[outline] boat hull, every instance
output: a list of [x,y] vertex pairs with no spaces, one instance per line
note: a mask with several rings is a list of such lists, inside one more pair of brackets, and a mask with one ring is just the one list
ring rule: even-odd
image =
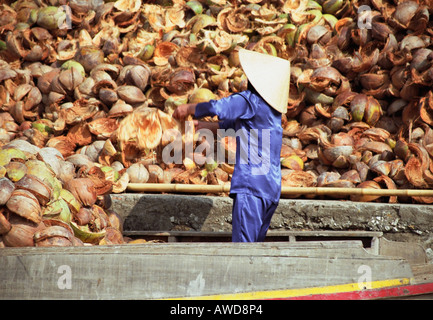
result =
[[0,298],[5,299],[372,299],[433,291],[431,286],[415,287],[414,276],[410,263],[402,258],[371,254],[364,249],[361,241],[314,241],[310,242],[220,243],[155,243],[134,245],[52,248],[3,248],[0,252]]

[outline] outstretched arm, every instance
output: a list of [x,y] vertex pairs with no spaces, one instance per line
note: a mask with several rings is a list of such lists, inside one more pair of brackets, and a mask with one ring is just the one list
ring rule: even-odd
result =
[[179,105],[173,113],[173,117],[181,121],[186,119],[189,115],[193,115],[197,118],[200,118],[208,116],[218,116],[219,120],[221,121],[219,127],[224,129],[233,128],[234,124],[237,119],[248,119],[255,115],[255,108],[252,107],[243,96],[235,94],[228,97],[217,100],[211,100],[207,102]]

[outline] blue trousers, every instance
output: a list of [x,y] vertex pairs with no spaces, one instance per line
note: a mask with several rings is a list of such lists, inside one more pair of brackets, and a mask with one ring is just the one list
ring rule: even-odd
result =
[[234,195],[232,214],[232,242],[263,242],[270,224],[273,215],[278,205],[269,200],[254,196],[254,195],[238,193]]

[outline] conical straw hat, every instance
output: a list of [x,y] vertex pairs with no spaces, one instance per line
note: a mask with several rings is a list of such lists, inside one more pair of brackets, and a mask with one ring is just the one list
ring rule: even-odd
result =
[[287,113],[287,108],[289,95],[290,81],[290,62],[284,59],[244,49],[239,49],[239,60],[244,71],[249,81],[265,101],[273,108],[281,113]]

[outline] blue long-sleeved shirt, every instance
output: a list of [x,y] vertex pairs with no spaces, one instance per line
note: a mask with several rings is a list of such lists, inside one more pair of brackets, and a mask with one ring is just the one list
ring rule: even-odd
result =
[[281,113],[273,109],[257,94],[247,90],[222,99],[201,103],[196,106],[195,117],[199,118],[207,116],[217,116],[220,121],[220,129],[233,129],[236,133],[236,161],[231,182],[230,194],[243,193],[250,194],[267,199],[276,203],[279,201],[281,192],[281,173],[280,156],[282,140]]

